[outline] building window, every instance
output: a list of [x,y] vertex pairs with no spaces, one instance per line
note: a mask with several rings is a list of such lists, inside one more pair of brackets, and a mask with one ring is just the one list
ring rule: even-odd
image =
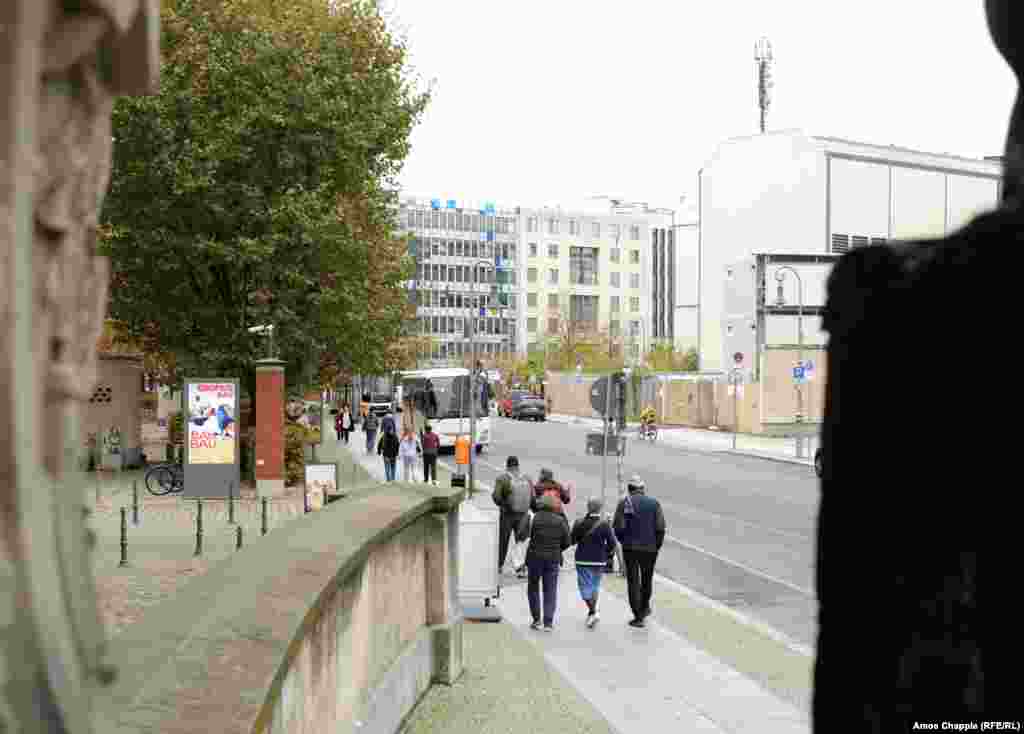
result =
[[613,263],[620,263],[621,257],[621,248],[617,247],[610,248],[610,261]]
[[556,316],[548,319],[548,334],[557,334],[559,330],[559,320]]
[[559,308],[559,295],[556,293],[548,294],[548,308]]
[[640,239],[640,229],[639,225],[630,225],[630,239],[635,241]]
[[618,224],[611,224],[609,228],[610,228],[610,236],[612,239],[619,240],[621,233],[621,226]]
[[617,314],[620,310],[620,296],[610,296],[610,311]]
[[598,266],[599,256],[599,249],[587,247],[570,247],[570,280],[571,284],[588,285],[597,285],[599,270]]
[[573,324],[585,329],[591,329],[596,328],[598,318],[599,302],[598,296],[586,295],[572,295],[570,298],[570,318]]
[[630,264],[640,264],[640,249],[630,249]]
[[527,319],[527,331],[533,333],[537,331],[537,327],[538,319],[532,317]]
[[537,219],[534,215],[527,218],[527,232],[536,232],[537,224]]
[[629,322],[630,326],[630,336],[635,337],[641,336],[640,335],[641,322],[637,320],[633,320]]
[[548,234],[559,234],[559,219],[551,217],[547,221],[547,230]]
[[536,268],[529,268],[527,271],[527,279],[529,283],[537,283],[537,276],[538,272]]
[[611,287],[617,288],[621,287],[620,282],[620,273],[614,271],[610,273],[610,283]]
[[527,304],[528,308],[537,308],[537,293],[532,292],[527,294]]
[[595,238],[600,238],[601,234],[601,227],[600,222],[596,221],[592,223],[592,236]]
[[640,273],[630,273],[630,288],[636,289],[640,288]]
[[630,297],[630,306],[631,312],[635,313],[640,311],[640,297]]
[[611,336],[615,337],[619,335],[620,331],[620,321],[614,320],[609,322],[609,331]]
[[548,250],[548,258],[559,258],[559,244],[548,244],[547,248]]
[[[461,240],[456,242],[456,257],[463,257],[463,246],[464,244]],[[468,251],[467,254],[468,256]]]
[[440,213],[435,211],[431,213],[430,225],[432,229],[439,229]]
[[529,246],[529,257],[536,257],[538,253],[538,247],[537,243],[529,243],[528,248]]
[[559,269],[549,269],[549,276],[548,283],[551,285],[558,285],[559,279]]
[[578,227],[578,222],[574,219],[569,219],[569,234],[574,236],[579,234]]

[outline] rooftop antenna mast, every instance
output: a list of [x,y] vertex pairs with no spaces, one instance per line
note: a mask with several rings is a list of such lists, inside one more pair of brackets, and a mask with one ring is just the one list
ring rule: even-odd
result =
[[760,132],[764,135],[766,127],[766,115],[771,102],[771,89],[775,86],[771,76],[774,59],[771,43],[766,37],[761,37],[755,44],[754,59],[757,67],[758,103],[760,110]]

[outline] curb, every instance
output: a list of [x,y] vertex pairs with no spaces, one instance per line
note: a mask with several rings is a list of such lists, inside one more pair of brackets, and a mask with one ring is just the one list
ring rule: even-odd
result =
[[715,453],[723,453],[733,455],[759,459],[779,463],[785,463],[807,467],[813,469],[814,465],[813,460],[809,460],[785,457],[781,456],[774,456],[767,454],[728,449],[715,451]]

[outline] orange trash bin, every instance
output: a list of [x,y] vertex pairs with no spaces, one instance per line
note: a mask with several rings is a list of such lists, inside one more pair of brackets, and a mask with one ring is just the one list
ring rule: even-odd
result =
[[463,465],[469,465],[470,445],[469,437],[459,436],[455,442],[455,458],[456,464]]

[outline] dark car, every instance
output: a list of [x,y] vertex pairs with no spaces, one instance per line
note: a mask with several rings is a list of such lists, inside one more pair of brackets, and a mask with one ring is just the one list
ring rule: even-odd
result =
[[521,399],[513,405],[511,417],[517,420],[532,419],[536,421],[542,421],[546,420],[546,409],[544,400],[538,397],[530,396]]
[[818,477],[822,477],[824,470],[824,460],[822,450],[823,449],[819,448],[815,451],[814,458],[814,469]]

